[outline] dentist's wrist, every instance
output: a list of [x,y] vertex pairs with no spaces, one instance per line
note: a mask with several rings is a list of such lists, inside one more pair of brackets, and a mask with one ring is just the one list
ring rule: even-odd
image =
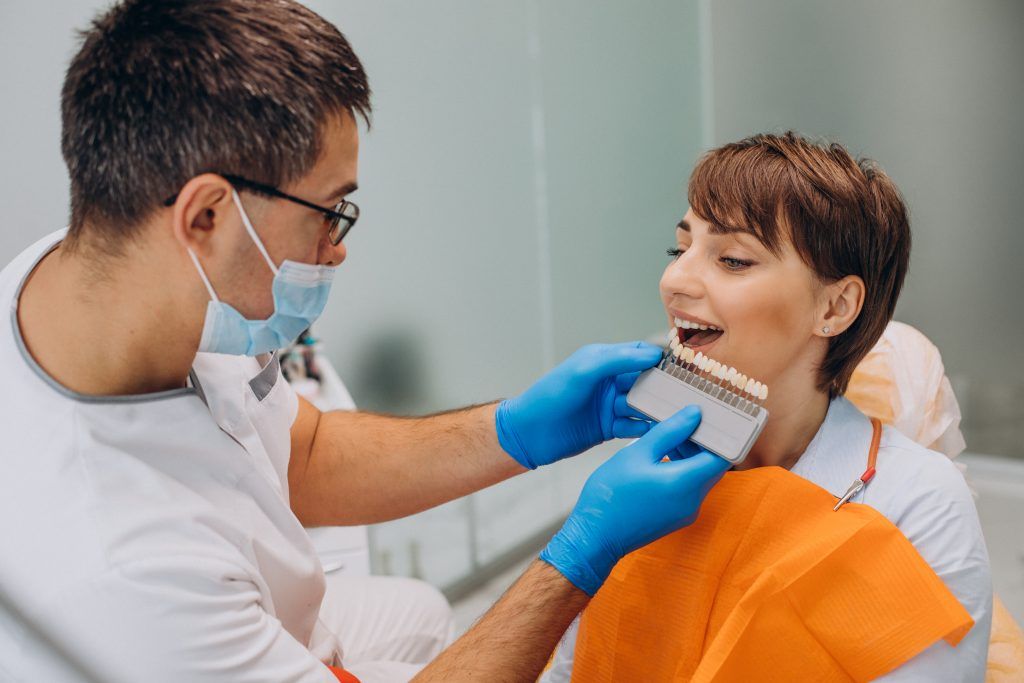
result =
[[522,466],[533,471],[539,465],[531,459],[515,428],[512,415],[514,407],[513,399],[501,401],[498,405],[495,414],[495,426],[499,444],[506,453]]
[[538,558],[552,566],[574,585],[589,596],[593,597],[608,577],[620,558],[619,554],[595,540],[596,536],[592,532],[588,532],[576,518],[570,515],[563,526],[551,539],[545,549],[541,551]]

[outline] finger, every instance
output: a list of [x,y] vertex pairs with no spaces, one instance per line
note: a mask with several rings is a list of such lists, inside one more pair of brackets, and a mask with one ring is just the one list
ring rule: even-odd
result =
[[640,370],[635,372],[625,373],[616,376],[615,383],[616,389],[623,392],[628,392],[641,374]]
[[618,394],[615,399],[613,409],[614,417],[629,417],[649,421],[650,417],[637,410],[629,405],[625,394]]
[[641,437],[649,431],[653,425],[648,421],[626,418],[616,418],[613,424],[613,435],[615,438],[628,439]]
[[699,445],[689,440],[687,440],[673,451],[668,454],[671,460],[681,460],[689,458],[699,453],[703,450]]
[[622,374],[645,370],[657,364],[662,357],[662,347],[640,341],[609,345],[597,345],[587,348],[579,368],[582,373],[596,379],[611,377]]
[[689,438],[696,429],[700,422],[701,416],[700,408],[695,405],[690,405],[674,414],[665,420],[655,425],[636,445],[643,444],[655,462],[659,461],[664,456],[672,452]]
[[703,450],[691,457],[681,461],[670,463],[671,467],[678,469],[679,476],[692,484],[695,480],[701,482],[701,493],[702,497],[713,487],[732,466],[730,461]]

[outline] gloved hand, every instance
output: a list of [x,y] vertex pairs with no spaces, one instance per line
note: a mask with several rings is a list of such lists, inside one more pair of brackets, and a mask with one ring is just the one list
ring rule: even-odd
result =
[[637,438],[651,429],[649,419],[626,405],[625,397],[641,371],[656,365],[662,357],[662,348],[642,341],[610,345],[591,345],[583,347],[540,379],[520,396],[501,402],[496,413],[496,426],[499,442],[504,450],[523,466],[532,469],[582,452],[611,438]]
[[[575,507],[561,529],[540,554],[540,558],[553,566],[578,588],[593,596],[623,556],[665,535],[692,523],[705,496],[731,466],[726,460],[702,450],[685,458],[688,448],[679,448],[700,423],[700,410],[695,406],[689,406],[662,422],[657,424],[643,437],[618,452],[594,471],[585,484]],[[680,458],[662,462],[665,455]]]

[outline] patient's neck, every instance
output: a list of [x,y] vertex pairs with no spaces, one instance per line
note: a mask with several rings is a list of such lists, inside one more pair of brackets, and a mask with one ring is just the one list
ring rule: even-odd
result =
[[828,394],[815,388],[814,373],[790,373],[788,377],[778,377],[771,387],[772,394],[769,398],[766,406],[770,416],[762,433],[745,460],[734,469],[740,470],[773,465],[790,469],[795,465],[819,430],[826,416],[829,404]]

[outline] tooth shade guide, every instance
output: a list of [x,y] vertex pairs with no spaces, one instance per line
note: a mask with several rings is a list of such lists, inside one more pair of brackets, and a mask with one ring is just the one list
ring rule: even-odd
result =
[[[760,407],[767,396],[767,385],[739,372],[733,367],[727,366],[680,342],[677,336],[679,330],[674,330],[675,334],[669,333],[669,349],[662,364],[662,369],[713,397],[741,409],[746,409],[752,406]],[[697,324],[677,319],[677,322],[692,325]]]

